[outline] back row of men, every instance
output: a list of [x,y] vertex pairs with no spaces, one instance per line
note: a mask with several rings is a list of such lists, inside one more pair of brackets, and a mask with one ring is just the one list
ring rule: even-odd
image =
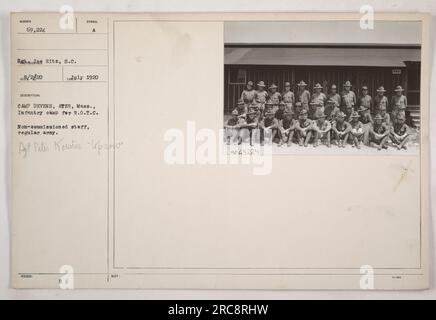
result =
[[[299,84],[299,90],[296,95],[290,90],[290,83],[286,81],[284,93],[280,95],[275,84],[270,86],[270,91],[266,93],[263,81],[258,82],[258,90],[253,90],[253,83],[249,81],[236,108],[232,111],[232,116],[225,125],[228,139],[232,136],[237,137],[240,144],[243,138],[243,133],[248,134],[251,144],[253,139],[253,129],[260,129],[260,143],[264,144],[265,130],[272,133],[271,141],[290,146],[294,140],[300,145],[307,146],[312,140],[315,147],[324,141],[329,148],[332,140],[336,140],[338,147],[344,147],[347,142],[351,142],[353,146],[359,148],[362,143],[366,145],[372,144],[379,149],[386,148],[388,141],[392,142],[398,149],[407,148],[406,144],[410,137],[408,127],[405,123],[405,110],[407,106],[407,100],[400,85],[395,88],[396,95],[392,98],[391,114],[387,114],[388,100],[384,95],[386,91],[382,86],[377,90],[378,94],[374,99],[368,95],[367,87],[362,88],[362,96],[357,100],[348,80],[344,85],[344,90],[340,96],[337,92],[334,84],[328,98],[322,91],[323,87],[319,84],[314,87],[315,91],[312,95],[305,89],[307,85],[302,80]],[[354,107],[358,101],[358,108]],[[374,119],[371,113],[375,114]]]
[[[328,95],[322,92],[323,88],[319,83],[315,85],[312,95],[307,88],[307,84],[302,80],[298,85],[298,89],[296,93],[292,92],[290,82],[285,82],[283,93],[278,92],[278,87],[274,84],[270,85],[267,92],[265,82],[261,81],[257,84],[257,90],[255,90],[253,81],[248,81],[246,87],[243,91],[236,107],[238,114],[245,114],[251,110],[258,111],[261,119],[266,111],[272,110],[274,113],[280,109],[284,111],[292,111],[296,118],[303,109],[308,111],[308,118],[314,120],[316,112],[323,111],[329,119],[334,119],[340,110],[344,112],[347,120],[350,120],[351,112],[356,111],[360,112],[365,109],[369,111],[366,116],[369,120],[371,116],[379,113],[394,112],[392,120],[395,120],[396,113],[400,110],[405,111],[407,107],[407,97],[403,94],[404,90],[399,84],[395,89],[395,93],[390,100],[385,95],[386,91],[382,85],[377,90],[377,95],[373,98],[368,93],[368,89],[365,85],[361,89],[361,95],[358,99],[356,95],[351,89],[352,86],[349,80],[345,82],[341,94],[337,93],[337,86],[333,84]],[[281,116],[281,111],[277,116]]]

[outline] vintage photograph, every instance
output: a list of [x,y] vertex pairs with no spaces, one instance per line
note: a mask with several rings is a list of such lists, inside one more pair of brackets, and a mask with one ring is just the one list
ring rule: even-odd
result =
[[225,22],[224,67],[224,119],[225,137],[227,145],[237,145],[250,147],[271,145],[274,153],[306,154],[310,153],[393,154],[414,154],[419,153],[421,52],[421,25],[417,22],[376,21],[372,29],[364,29],[357,21],[309,22],[304,21],[286,22]]

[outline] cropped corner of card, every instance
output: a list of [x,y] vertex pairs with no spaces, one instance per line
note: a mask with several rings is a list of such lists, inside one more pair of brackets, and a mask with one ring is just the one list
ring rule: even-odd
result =
[[62,13],[11,13],[12,215],[12,266],[11,285],[15,288],[63,288],[274,289],[404,290],[429,288],[428,249],[429,189],[429,18],[428,14],[390,13],[205,13],[199,14],[115,13],[79,13],[67,10]]

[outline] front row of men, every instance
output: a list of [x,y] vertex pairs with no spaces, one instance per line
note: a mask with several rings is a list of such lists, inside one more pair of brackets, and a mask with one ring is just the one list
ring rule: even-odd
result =
[[264,116],[260,121],[257,111],[253,110],[241,115],[236,109],[232,112],[232,116],[225,124],[227,144],[231,144],[231,138],[236,138],[239,145],[245,140],[249,139],[251,145],[259,137],[260,145],[264,145],[266,133],[269,137],[268,141],[277,143],[281,146],[285,145],[290,146],[294,143],[307,147],[312,141],[315,148],[324,142],[328,148],[334,141],[339,148],[343,148],[350,142],[352,146],[360,149],[362,144],[375,147],[379,150],[387,148],[389,140],[398,150],[407,148],[406,144],[410,137],[409,128],[405,122],[406,118],[403,111],[392,115],[396,119],[389,119],[389,114],[380,112],[373,119],[364,107],[359,109],[360,112],[353,111],[348,115],[341,111],[337,112],[334,117],[328,119],[322,110],[315,114],[314,120],[309,119],[307,110],[303,109],[295,116],[292,110],[285,110],[279,115],[271,110],[265,112]]

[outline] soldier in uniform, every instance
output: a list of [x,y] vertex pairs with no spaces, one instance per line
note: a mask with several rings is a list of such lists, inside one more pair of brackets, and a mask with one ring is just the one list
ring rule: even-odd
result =
[[258,90],[255,93],[255,94],[254,98],[258,105],[259,105],[259,109],[262,115],[263,113],[266,101],[268,100],[268,93],[265,89],[266,86],[265,85],[263,81],[261,81],[256,85],[258,86]]
[[404,114],[398,114],[394,124],[391,128],[391,132],[390,134],[392,142],[396,145],[398,150],[401,150],[402,148],[407,149],[407,145],[406,144],[408,141],[410,137],[409,132],[409,128],[405,122],[406,118]]
[[333,124],[333,123],[336,119],[338,115],[341,111],[340,112],[339,106],[335,100],[330,99],[327,101],[327,105],[325,109],[325,112],[328,120]]
[[386,106],[385,105],[381,105],[383,106],[380,106],[379,113],[378,113],[382,118],[382,122],[389,126],[391,125],[391,120],[390,116],[387,112],[386,110]]
[[362,123],[364,132],[363,141],[364,144],[367,145],[369,144],[369,132],[370,128],[373,123],[373,119],[370,113],[369,108],[363,105],[361,105],[358,110],[359,116],[359,121]]
[[328,99],[331,100],[335,101],[335,103],[338,108],[341,107],[341,97],[337,92],[337,87],[334,83],[331,87],[331,90],[329,96],[328,94]]
[[368,87],[366,86],[364,86],[360,89],[362,89],[360,98],[359,99],[359,106],[364,106],[364,107],[372,112],[374,112],[373,107],[372,98],[368,93]]
[[327,147],[331,148],[331,142],[330,138],[331,138],[330,134],[331,126],[330,122],[326,119],[326,115],[321,111],[317,111],[316,116],[317,120],[314,121],[312,126],[314,134],[314,142],[313,146],[315,147],[319,146],[320,143],[321,145],[323,138],[324,140],[325,138]]
[[406,116],[405,111],[406,107],[404,104],[398,103],[393,109],[392,113],[391,114],[391,118],[392,124],[396,124],[395,123],[399,115],[402,114],[406,120]]
[[241,95],[241,99],[245,104],[248,110],[249,107],[254,101],[256,91],[254,89],[254,84],[252,80],[248,81],[246,87],[243,91]]
[[396,111],[397,107],[400,106],[404,107],[404,110],[406,110],[407,106],[407,98],[404,94],[403,96],[404,89],[401,87],[403,86],[397,85],[395,89],[395,95],[392,96],[391,103],[391,109],[392,111]]
[[332,126],[333,137],[337,142],[339,148],[344,147],[348,140],[349,134],[350,133],[352,128],[349,122],[345,121],[345,115],[343,112],[339,112],[335,121]]
[[379,114],[377,114],[374,118],[374,124],[371,126],[370,131],[370,144],[375,146],[378,150],[381,150],[382,148],[386,148],[386,143],[389,136],[390,131],[388,127],[383,121],[383,117]]
[[303,109],[302,104],[301,102],[297,102],[295,103],[294,114],[294,119],[298,120],[300,114]]
[[280,121],[281,120],[284,118],[284,114],[286,111],[286,105],[284,101],[281,101],[279,104],[279,108],[275,113],[275,118]]
[[258,112],[254,110],[250,110],[246,115],[246,120],[244,125],[239,127],[241,127],[240,132],[240,136],[243,137],[249,136],[250,140],[250,144],[252,147],[253,143],[253,134],[254,130],[258,128]]
[[232,116],[228,119],[224,126],[225,130],[225,137],[228,145],[229,143],[230,145],[231,138],[238,136],[238,132],[240,127],[239,122],[239,115],[237,109],[232,110]]
[[308,119],[308,113],[306,109],[302,109],[299,116],[299,119],[296,124],[295,130],[300,147],[304,144],[305,147],[307,147],[309,142],[312,135],[312,121]]
[[260,133],[260,144],[264,146],[265,135],[265,131],[271,131],[271,142],[272,144],[277,137],[278,139],[278,121],[274,116],[274,112],[270,110],[265,112],[265,118],[259,123]]
[[344,89],[341,95],[341,101],[343,110],[347,108],[346,107],[351,105],[353,109],[354,107],[354,106],[357,102],[356,96],[354,92],[351,89],[352,86],[350,81],[346,81],[343,86],[345,88]]
[[239,115],[246,114],[248,111],[247,105],[245,103],[242,99],[240,99],[237,104],[237,106],[235,110],[237,110],[238,114]]
[[274,112],[277,111],[279,103],[280,103],[281,99],[282,98],[280,93],[276,90],[278,89],[277,85],[273,84],[269,87],[269,97],[268,95],[269,100],[273,105],[273,110]]
[[352,120],[351,117],[351,116],[353,112],[353,104],[348,104],[347,106],[346,104],[345,111],[345,121],[350,122]]
[[315,114],[318,112],[324,112],[324,107],[327,100],[327,99],[326,95],[322,92],[323,87],[318,83],[317,83],[314,88],[315,91],[311,98],[309,113],[309,118],[315,118]]
[[383,108],[383,105],[386,109],[388,105],[388,99],[384,94],[386,91],[383,86],[380,86],[377,90],[377,95],[374,99],[374,113],[379,113],[382,106]]
[[351,135],[353,142],[353,146],[354,146],[358,149],[360,149],[362,141],[364,137],[364,132],[363,125],[359,120],[359,115],[357,111],[353,111],[351,118],[350,124],[351,126]]
[[291,90],[291,86],[290,82],[285,82],[284,87],[284,91],[282,94],[282,100],[285,104],[285,107],[286,111],[294,111],[293,107],[295,103],[295,96],[293,92]]
[[286,143],[288,147],[291,146],[296,126],[297,121],[293,119],[293,116],[292,111],[285,110],[284,114],[284,118],[280,121],[278,127],[279,127],[280,139],[281,137],[280,145]]
[[309,104],[311,96],[310,97],[310,92],[307,90],[306,89],[307,84],[302,80],[298,85],[298,90],[296,96],[296,101],[301,103],[303,109],[307,110],[308,112],[309,108]]

